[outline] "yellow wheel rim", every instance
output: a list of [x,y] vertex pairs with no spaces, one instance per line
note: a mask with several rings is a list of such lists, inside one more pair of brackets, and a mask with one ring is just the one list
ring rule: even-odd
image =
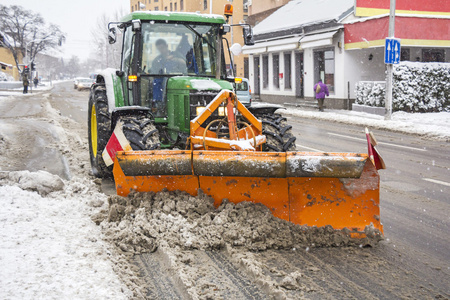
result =
[[93,104],[92,106],[91,113],[91,117],[90,115],[91,121],[91,139],[92,151],[95,158],[97,155],[98,146],[97,141],[97,120],[96,115],[95,104]]

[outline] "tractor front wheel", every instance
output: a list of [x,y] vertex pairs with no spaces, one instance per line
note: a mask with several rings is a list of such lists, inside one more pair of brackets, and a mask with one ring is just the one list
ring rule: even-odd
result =
[[89,147],[90,159],[92,171],[95,176],[100,178],[111,177],[112,175],[112,169],[107,167],[102,157],[102,153],[111,135],[111,116],[108,109],[108,102],[105,86],[96,86],[93,91],[89,100],[88,117],[88,127]]

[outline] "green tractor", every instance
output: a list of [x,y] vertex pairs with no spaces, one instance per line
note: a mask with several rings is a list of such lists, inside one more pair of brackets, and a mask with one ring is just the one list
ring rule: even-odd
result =
[[203,15],[195,13],[149,12],[133,12],[120,22],[110,24],[110,43],[115,42],[118,29],[124,33],[120,69],[106,69],[99,73],[91,90],[89,102],[89,148],[93,174],[100,177],[114,176],[117,195],[126,196],[131,192],[183,191],[193,196],[198,195],[200,190],[212,198],[217,208],[225,198],[234,203],[249,201],[260,203],[268,207],[274,216],[296,224],[321,227],[331,225],[334,229],[343,230],[346,237],[362,239],[374,236],[372,228],[376,228],[376,236],[381,235],[383,230],[379,215],[379,168],[370,145],[368,154],[350,153],[295,152],[295,139],[285,118],[274,112],[281,106],[263,105],[246,107],[237,98],[234,85],[240,79],[226,72],[226,60],[234,66],[226,37],[232,26],[242,27],[245,45],[253,44],[250,25],[229,25],[224,17],[216,15]]
[[[116,32],[121,31],[123,35],[120,69],[107,69],[99,73],[90,93],[88,114],[90,158],[93,174],[98,177],[107,177],[112,175],[112,167],[107,167],[101,155],[118,123],[133,150],[156,150],[189,149],[190,125],[191,120],[197,117],[222,90],[234,91],[235,81],[240,82],[235,78],[233,69],[227,74],[225,56],[232,62],[229,44],[225,37],[233,25],[242,28],[245,45],[253,45],[252,29],[248,24],[229,25],[223,16],[192,13],[162,12],[133,12],[118,22],[109,23],[109,40],[111,44],[116,42]],[[291,126],[287,125],[285,119],[275,112],[280,106],[265,105],[247,108],[255,117],[262,121],[263,133],[266,137],[266,141],[262,147],[262,151],[283,152],[295,150],[295,138],[291,132]],[[223,107],[210,117],[209,121],[223,116],[225,112]]]

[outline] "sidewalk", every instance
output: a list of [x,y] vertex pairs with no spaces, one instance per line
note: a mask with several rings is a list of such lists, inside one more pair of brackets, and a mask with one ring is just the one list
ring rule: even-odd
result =
[[51,82],[51,84],[47,81],[43,83],[40,83],[36,89],[33,84],[32,88],[28,87],[28,92],[27,94],[23,94],[23,87],[11,89],[0,89],[0,97],[15,96],[24,96],[33,94],[39,92],[51,90],[54,86],[54,85],[63,81],[59,80],[55,80]]
[[286,107],[286,110],[279,110],[278,112],[286,116],[297,117],[309,119],[313,119],[365,126],[374,129],[374,128],[403,133],[417,135],[426,138],[441,141],[450,142],[450,112],[428,113],[417,113],[395,112],[392,116],[392,120],[384,120],[384,117],[372,114],[345,110],[330,110],[326,109],[324,113],[313,110],[307,110],[300,108],[290,107]]

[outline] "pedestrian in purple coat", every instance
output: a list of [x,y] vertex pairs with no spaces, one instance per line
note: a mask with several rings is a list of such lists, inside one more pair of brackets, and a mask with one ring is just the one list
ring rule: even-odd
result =
[[319,81],[318,83],[314,85],[314,89],[315,97],[318,101],[319,111],[323,112],[324,111],[323,107],[325,96],[329,96],[329,91],[327,85],[322,82],[323,81],[319,79]]

